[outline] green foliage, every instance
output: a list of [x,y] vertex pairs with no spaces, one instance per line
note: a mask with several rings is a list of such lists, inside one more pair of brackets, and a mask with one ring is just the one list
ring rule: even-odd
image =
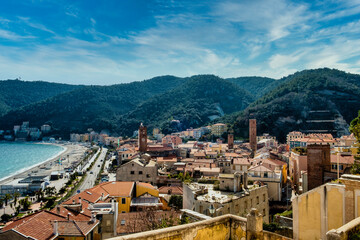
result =
[[358,141],[359,143],[360,141],[360,110],[358,113],[358,116],[351,121],[349,129],[351,133],[353,133],[356,138]]
[[169,206],[173,207],[177,209],[182,209],[183,203],[183,197],[179,195],[172,195],[170,198],[169,202]]
[[293,211],[291,210],[287,210],[281,213],[275,214],[275,216],[279,216],[288,217],[292,218],[292,215]]
[[[231,124],[236,136],[248,137],[248,124],[250,113],[257,121],[257,134],[268,133],[277,137],[281,142],[285,142],[286,134],[291,131],[298,130],[304,131],[321,130],[341,130],[335,123],[328,122],[314,123],[307,120],[333,120],[340,117],[345,119],[348,124],[355,116],[354,109],[360,109],[360,75],[346,73],[338,70],[323,68],[325,69],[307,70],[299,72],[279,80],[281,84],[250,105],[246,110],[230,115],[218,120],[219,121]],[[326,110],[329,112],[323,113],[314,113],[314,110]]]
[[307,151],[307,148],[301,147],[296,147],[292,149],[292,151],[300,155],[306,155]]
[[263,223],[263,230],[269,231],[271,232],[275,232],[280,229],[280,227],[278,223],[271,223],[269,224]]
[[0,81],[0,116],[11,110],[30,104],[40,101],[44,100],[62,93],[69,92],[76,89],[83,87],[79,85],[73,85],[53,83],[38,81],[31,81],[9,80]]
[[280,81],[277,81],[274,79],[263,77],[239,77],[237,78],[229,78],[225,80],[227,80],[234,83],[245,90],[255,98],[258,98],[262,96],[266,93],[271,91],[273,89],[279,85]]
[[29,209],[31,205],[31,203],[28,199],[28,197],[25,198],[20,200],[19,203],[21,207],[22,205],[22,209],[25,211],[29,210]]
[[1,219],[3,222],[7,222],[11,219],[11,215],[7,214],[3,214],[1,217]]
[[140,82],[136,82],[125,84],[120,84],[109,86],[87,86],[79,88],[69,92],[65,92],[52,97],[45,98],[40,102],[28,102],[28,104],[9,112],[0,119],[0,125],[4,128],[12,129],[13,124],[18,124],[25,120],[29,120],[32,126],[40,126],[46,122],[52,122],[53,133],[58,133],[61,137],[69,138],[69,132],[86,132],[87,128],[92,128],[97,130],[107,129],[117,131],[118,117],[134,109],[137,105],[153,96],[167,91],[181,84],[183,79],[171,76],[163,76]]

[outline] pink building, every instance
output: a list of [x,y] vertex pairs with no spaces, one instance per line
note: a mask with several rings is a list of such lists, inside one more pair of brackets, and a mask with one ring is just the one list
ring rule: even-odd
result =
[[165,146],[172,146],[172,144],[175,148],[176,147],[180,144],[182,144],[182,139],[180,137],[171,135],[168,135],[162,138],[162,145]]

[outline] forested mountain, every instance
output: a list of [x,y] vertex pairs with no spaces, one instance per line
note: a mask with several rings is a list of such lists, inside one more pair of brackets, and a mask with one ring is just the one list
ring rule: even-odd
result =
[[163,94],[155,96],[136,107],[134,110],[122,116],[118,122],[117,131],[123,135],[127,135],[132,134],[131,130],[137,129],[141,121],[151,129],[155,127],[161,128],[164,133],[185,130],[191,127],[195,128],[203,125],[214,119],[233,112],[245,109],[254,99],[245,91],[234,84],[228,81],[212,75],[199,75],[188,78],[186,82],[178,87]]
[[306,132],[324,132],[328,130],[334,134],[342,134],[347,133],[348,125],[357,114],[357,112],[360,108],[360,75],[346,73],[338,70],[325,68],[323,69],[309,70],[301,71],[280,80],[282,84],[253,103],[245,110],[219,120],[227,122],[232,124],[236,135],[246,137],[248,136],[248,121],[250,114],[257,119],[258,134],[267,133],[277,136],[283,142],[287,133],[293,130],[300,130]]
[[5,80],[0,82],[0,116],[4,115],[4,114],[13,109],[33,103],[55,96],[62,93],[69,92],[76,89],[84,87],[80,85],[73,85],[54,83],[39,81],[32,81],[9,80]]
[[0,126],[4,129],[11,129],[14,124],[18,124],[24,121],[30,121],[31,126],[39,126],[45,123],[51,124],[54,129],[65,134],[72,132],[83,132],[88,128],[92,128],[99,130],[106,128],[112,130],[117,124],[116,120],[118,116],[124,114],[133,109],[139,104],[153,96],[167,91],[177,86],[183,82],[183,79],[171,76],[163,76],[140,82],[135,82],[127,84],[121,84],[109,86],[86,86],[67,93],[60,94],[54,97],[10,111],[0,119]]
[[[293,130],[327,132],[338,134],[347,133],[348,125],[360,108],[360,75],[346,73],[338,70],[325,68],[321,69],[301,71],[278,80],[258,77],[248,77],[224,79],[211,75],[201,75],[185,78],[180,78],[172,76],[164,76],[138,82],[108,86],[83,86],[59,85],[57,90],[51,89],[52,83],[36,82],[29,82],[35,86],[26,88],[6,86],[7,91],[1,88],[2,94],[0,100],[3,109],[12,109],[0,118],[0,129],[12,129],[14,124],[19,124],[23,121],[30,121],[31,126],[39,126],[45,123],[51,124],[55,133],[59,133],[68,138],[70,132],[85,132],[89,127],[99,131],[106,129],[113,133],[130,136],[138,127],[141,121],[147,125],[149,130],[155,127],[160,128],[166,133],[185,129],[191,127],[198,127],[209,123],[222,122],[229,123],[235,131],[235,137],[248,138],[248,121],[250,114],[257,119],[258,134],[269,133],[278,137],[280,141],[284,141],[287,133]],[[3,80],[0,84],[11,84],[24,86],[22,82],[15,81],[11,83]],[[33,104],[23,105],[29,102]],[[38,99],[42,100],[34,103]]]
[[251,77],[247,77],[229,78],[225,80],[227,80],[234,83],[240,87],[247,91],[256,99],[260,97],[274,89],[282,81],[278,81],[274,79],[265,77],[255,77],[249,76]]

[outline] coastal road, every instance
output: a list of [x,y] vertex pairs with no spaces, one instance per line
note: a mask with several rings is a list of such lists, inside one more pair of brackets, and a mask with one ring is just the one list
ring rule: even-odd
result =
[[[95,183],[97,176],[100,172],[101,166],[103,162],[104,160],[105,162],[105,157],[108,150],[108,149],[103,147],[98,158],[92,168],[85,174],[87,174],[84,181],[83,181],[81,185],[78,189],[81,192],[85,190],[93,187]],[[74,196],[76,193],[75,191]]]

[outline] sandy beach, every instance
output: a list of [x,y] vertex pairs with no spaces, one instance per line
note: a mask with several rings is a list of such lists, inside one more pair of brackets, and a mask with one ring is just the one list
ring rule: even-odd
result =
[[[2,185],[12,181],[16,179],[24,178],[30,175],[33,176],[47,176],[51,174],[51,172],[56,171],[62,170],[75,164],[83,159],[85,151],[89,148],[80,144],[66,143],[56,143],[55,145],[61,146],[64,150],[55,156],[42,163],[35,166],[22,172],[6,178],[0,181],[0,185]],[[62,165],[57,164],[60,157],[66,159],[62,163]],[[41,144],[53,144],[51,143],[38,143]]]

